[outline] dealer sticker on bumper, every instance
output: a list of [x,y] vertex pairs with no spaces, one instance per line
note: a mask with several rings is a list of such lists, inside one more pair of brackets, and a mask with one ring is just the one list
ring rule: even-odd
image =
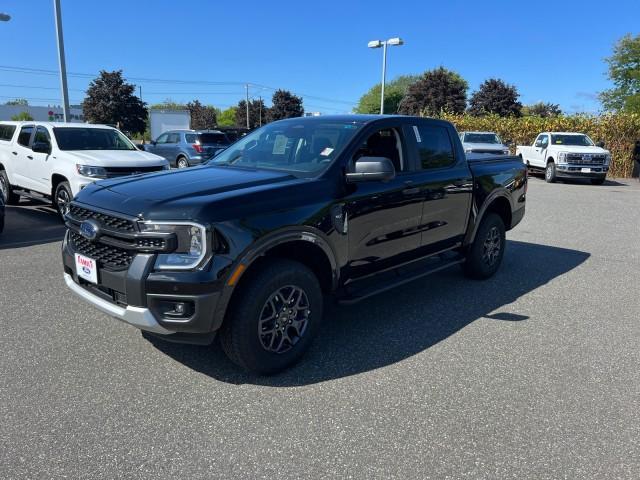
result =
[[98,280],[97,275],[97,268],[96,261],[92,259],[77,253],[76,252],[75,257],[76,270],[78,277],[82,278],[92,283],[97,284]]

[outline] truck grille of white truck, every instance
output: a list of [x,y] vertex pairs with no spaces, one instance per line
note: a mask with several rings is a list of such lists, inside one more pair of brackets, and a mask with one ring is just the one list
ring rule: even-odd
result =
[[598,154],[567,154],[566,161],[568,163],[584,165],[603,165],[607,156]]

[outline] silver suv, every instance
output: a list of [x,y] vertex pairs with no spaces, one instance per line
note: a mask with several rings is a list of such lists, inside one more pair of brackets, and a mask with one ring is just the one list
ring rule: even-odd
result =
[[145,150],[163,157],[168,160],[172,167],[183,168],[203,163],[209,160],[227,147],[231,143],[227,136],[223,132],[216,130],[172,130],[161,134],[156,140],[145,146]]

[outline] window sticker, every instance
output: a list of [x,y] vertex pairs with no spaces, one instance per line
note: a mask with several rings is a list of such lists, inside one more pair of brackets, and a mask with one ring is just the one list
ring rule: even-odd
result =
[[320,154],[322,156],[323,156],[327,157],[331,155],[331,154],[334,150],[334,149],[330,147],[326,147],[325,150],[324,148]]
[[284,135],[276,135],[272,152],[272,154],[277,155],[281,155],[285,154],[286,147],[287,143],[287,137]]
[[422,143],[421,137],[417,126],[413,126],[414,134],[415,132],[416,139],[418,143]]

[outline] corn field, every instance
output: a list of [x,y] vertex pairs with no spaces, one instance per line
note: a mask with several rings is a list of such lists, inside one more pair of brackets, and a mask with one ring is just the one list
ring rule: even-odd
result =
[[607,114],[600,116],[590,116],[584,115],[549,117],[547,118],[531,116],[521,117],[501,117],[494,115],[479,117],[460,115],[442,114],[440,118],[452,122],[459,131],[492,131],[498,133],[505,142],[513,142],[512,153],[515,153],[515,145],[531,145],[540,132],[549,131],[563,131],[587,133],[595,142],[604,141],[605,147],[613,154],[609,173],[610,177],[631,177],[634,165],[633,152],[635,141],[640,139],[640,114]]

